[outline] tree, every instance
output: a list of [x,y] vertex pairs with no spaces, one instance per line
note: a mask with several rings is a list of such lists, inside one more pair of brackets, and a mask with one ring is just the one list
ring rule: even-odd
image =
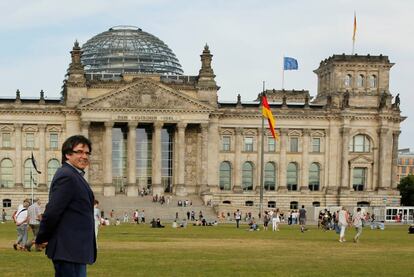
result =
[[408,175],[408,176],[401,179],[398,188],[400,192],[401,198],[401,204],[405,206],[414,206],[414,175]]

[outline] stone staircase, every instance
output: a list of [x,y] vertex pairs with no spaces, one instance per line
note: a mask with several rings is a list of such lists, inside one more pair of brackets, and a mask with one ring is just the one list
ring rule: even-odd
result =
[[[95,194],[95,198],[99,201],[99,209],[104,212],[104,217],[110,218],[109,217],[111,210],[114,210],[114,218],[118,218],[122,223],[126,211],[129,217],[129,222],[132,222],[132,217],[133,213],[137,208],[139,212],[144,209],[146,222],[149,223],[152,218],[160,218],[162,222],[171,222],[175,219],[177,211],[179,221],[181,222],[183,218],[187,218],[186,211],[195,211],[195,217],[198,218],[199,212],[202,211],[204,217],[209,222],[216,220],[217,216],[213,208],[205,205],[200,197],[196,195],[191,195],[183,197],[177,196],[172,196],[169,204],[167,200],[168,195],[165,196],[166,202],[162,205],[158,202],[152,202],[152,196],[136,197],[128,197],[124,195],[118,195],[110,197],[106,197],[99,194]],[[182,201],[187,200],[193,204],[186,207],[178,205],[178,200]]]

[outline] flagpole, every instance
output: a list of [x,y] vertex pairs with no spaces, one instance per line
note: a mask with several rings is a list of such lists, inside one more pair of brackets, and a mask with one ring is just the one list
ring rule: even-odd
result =
[[34,200],[34,194],[33,181],[32,168],[30,168],[30,176],[31,192],[31,201],[32,199],[31,204],[35,203],[33,202]]
[[[264,124],[264,117],[262,113],[261,130],[261,145],[260,160],[261,158],[260,167],[260,201],[259,212],[262,218],[263,218],[263,192],[264,188],[263,179],[263,172],[264,166],[263,168],[264,160],[264,135],[265,131]],[[263,98],[265,95],[265,81],[263,81],[263,90],[261,98],[261,111],[263,108]]]

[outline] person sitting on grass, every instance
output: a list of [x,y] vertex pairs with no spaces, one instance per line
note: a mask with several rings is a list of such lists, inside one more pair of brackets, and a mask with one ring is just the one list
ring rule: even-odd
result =
[[254,219],[254,218],[253,216],[248,224],[249,226],[249,231],[259,231],[259,229],[257,224]]
[[157,218],[156,225],[157,228],[164,228],[165,226],[161,224],[160,219],[161,218]]
[[155,218],[153,218],[150,223],[151,224],[151,228],[157,228],[157,220],[156,222]]

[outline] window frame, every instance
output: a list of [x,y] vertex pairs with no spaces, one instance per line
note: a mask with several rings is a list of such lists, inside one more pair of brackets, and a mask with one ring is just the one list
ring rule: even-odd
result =
[[35,134],[32,132],[28,133],[26,133],[25,138],[25,144],[26,148],[30,149],[34,149],[35,147]]
[[[49,148],[55,150],[59,149],[59,138],[58,133],[50,133],[49,136]],[[56,140],[52,139],[52,136],[55,136],[56,138]]]
[[[253,147],[254,141],[253,137],[249,137],[251,136],[247,137],[244,137],[244,151],[247,152],[253,152],[254,150],[254,145]],[[248,143],[248,140],[251,140],[251,143]]]
[[[5,148],[10,148],[12,147],[11,142],[12,141],[11,138],[11,133],[9,132],[5,132],[3,133],[2,134],[2,147]],[[6,139],[7,137],[8,135],[8,139]]]
[[[295,153],[299,153],[299,137],[295,137],[297,136],[293,137],[289,137],[289,150],[290,150],[289,152]],[[293,143],[296,142],[296,145]]]
[[[222,136],[222,151],[226,152],[230,152],[231,150],[231,136],[230,136],[224,135],[226,136]],[[226,140],[228,140],[227,144],[226,141]]]
[[[319,137],[312,137],[312,153],[321,153],[321,138]],[[318,144],[316,145],[315,146],[315,141],[318,141]],[[317,147],[316,151],[315,148],[315,147]]]

